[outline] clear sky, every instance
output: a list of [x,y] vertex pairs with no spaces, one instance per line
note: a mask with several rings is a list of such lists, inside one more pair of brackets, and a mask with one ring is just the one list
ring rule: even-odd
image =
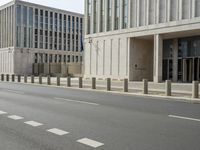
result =
[[[22,0],[25,1],[30,2],[43,5],[57,8],[66,10],[80,13],[84,13],[84,0]],[[0,5],[2,5],[11,1],[13,0],[0,0]]]

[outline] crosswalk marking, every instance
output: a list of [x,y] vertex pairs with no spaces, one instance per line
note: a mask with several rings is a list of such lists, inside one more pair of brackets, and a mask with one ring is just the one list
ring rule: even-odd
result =
[[0,115],[7,114],[7,112],[1,111],[0,110]]
[[14,120],[19,120],[23,119],[23,117],[14,115],[12,115],[10,116],[7,117]]
[[78,142],[85,145],[95,148],[97,148],[104,145],[104,144],[93,140],[86,138],[81,139],[76,141]]
[[56,128],[51,129],[47,130],[47,131],[57,135],[61,135],[60,136],[68,134],[69,132],[64,131]]
[[32,121],[23,122],[26,124],[34,127],[42,126],[43,124],[38,122]]

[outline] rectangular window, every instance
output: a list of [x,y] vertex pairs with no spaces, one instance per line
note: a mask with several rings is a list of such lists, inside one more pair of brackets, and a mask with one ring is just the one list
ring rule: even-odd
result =
[[112,26],[112,0],[107,0],[107,7],[108,5],[107,10],[107,31],[110,31]]
[[120,11],[120,1],[119,0],[115,0],[115,28],[113,29],[118,30],[119,29],[119,25]]
[[17,19],[17,26],[21,26],[21,6],[19,5],[17,5],[17,11],[16,9]]
[[93,25],[93,33],[96,33],[97,31],[97,23],[98,15],[97,17],[98,11],[98,4],[97,0],[94,0],[93,5],[94,10],[93,8],[94,12]]
[[26,26],[27,26],[27,7],[25,5],[23,8],[23,25]]
[[128,27],[128,0],[123,0],[123,18],[122,16],[123,21],[122,28],[124,29]]
[[91,20],[91,8],[92,10],[91,5],[91,0],[87,0],[87,34],[90,34]]
[[33,27],[33,8],[29,8],[29,27]]
[[100,8],[101,6],[100,10],[101,8],[100,15],[100,32],[104,32],[105,24],[105,0],[102,0],[99,2],[101,3],[100,6],[101,4]]

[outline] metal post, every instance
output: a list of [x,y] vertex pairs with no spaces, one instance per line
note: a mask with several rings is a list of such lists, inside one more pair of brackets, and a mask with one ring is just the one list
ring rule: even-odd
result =
[[9,82],[9,74],[7,74],[6,77],[6,81]]
[[18,82],[21,82],[21,75],[18,75]]
[[170,80],[166,80],[165,89],[166,91],[165,92],[166,96],[171,96],[172,95],[171,88],[171,81]]
[[71,77],[69,75],[67,78],[67,87],[71,87]]
[[34,83],[34,75],[31,75],[31,83]]
[[96,89],[96,78],[94,76],[92,79],[92,89]]
[[193,81],[192,90],[192,98],[199,98],[199,82],[197,81]]
[[111,91],[111,78],[107,78],[107,91]]
[[147,79],[143,79],[143,94],[148,94],[148,80]]
[[24,83],[27,83],[27,75],[24,75]]
[[83,78],[81,77],[79,77],[79,88],[83,88]]
[[42,84],[42,77],[43,76],[39,75],[39,84]]
[[57,86],[60,86],[60,78],[61,77],[57,76]]
[[128,79],[124,79],[124,92],[128,92]]
[[12,75],[12,82],[15,82],[15,75]]
[[47,77],[47,85],[51,85],[51,76],[49,74]]

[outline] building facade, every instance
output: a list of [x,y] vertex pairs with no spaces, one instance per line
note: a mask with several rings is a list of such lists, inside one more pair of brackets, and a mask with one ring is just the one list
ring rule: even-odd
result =
[[75,64],[82,64],[83,50],[82,40],[83,36],[83,15],[81,14],[66,11],[43,6],[39,5],[18,0],[14,0],[9,3],[2,6],[0,6],[0,73],[9,74],[32,74],[34,70],[33,64],[55,64],[68,64],[66,63]]
[[151,81],[158,82],[169,79],[175,82],[189,82],[200,79],[200,0],[85,0],[85,73],[85,77],[89,77],[106,78],[110,77],[114,79],[122,79],[127,78],[132,81],[140,81],[145,78]]

